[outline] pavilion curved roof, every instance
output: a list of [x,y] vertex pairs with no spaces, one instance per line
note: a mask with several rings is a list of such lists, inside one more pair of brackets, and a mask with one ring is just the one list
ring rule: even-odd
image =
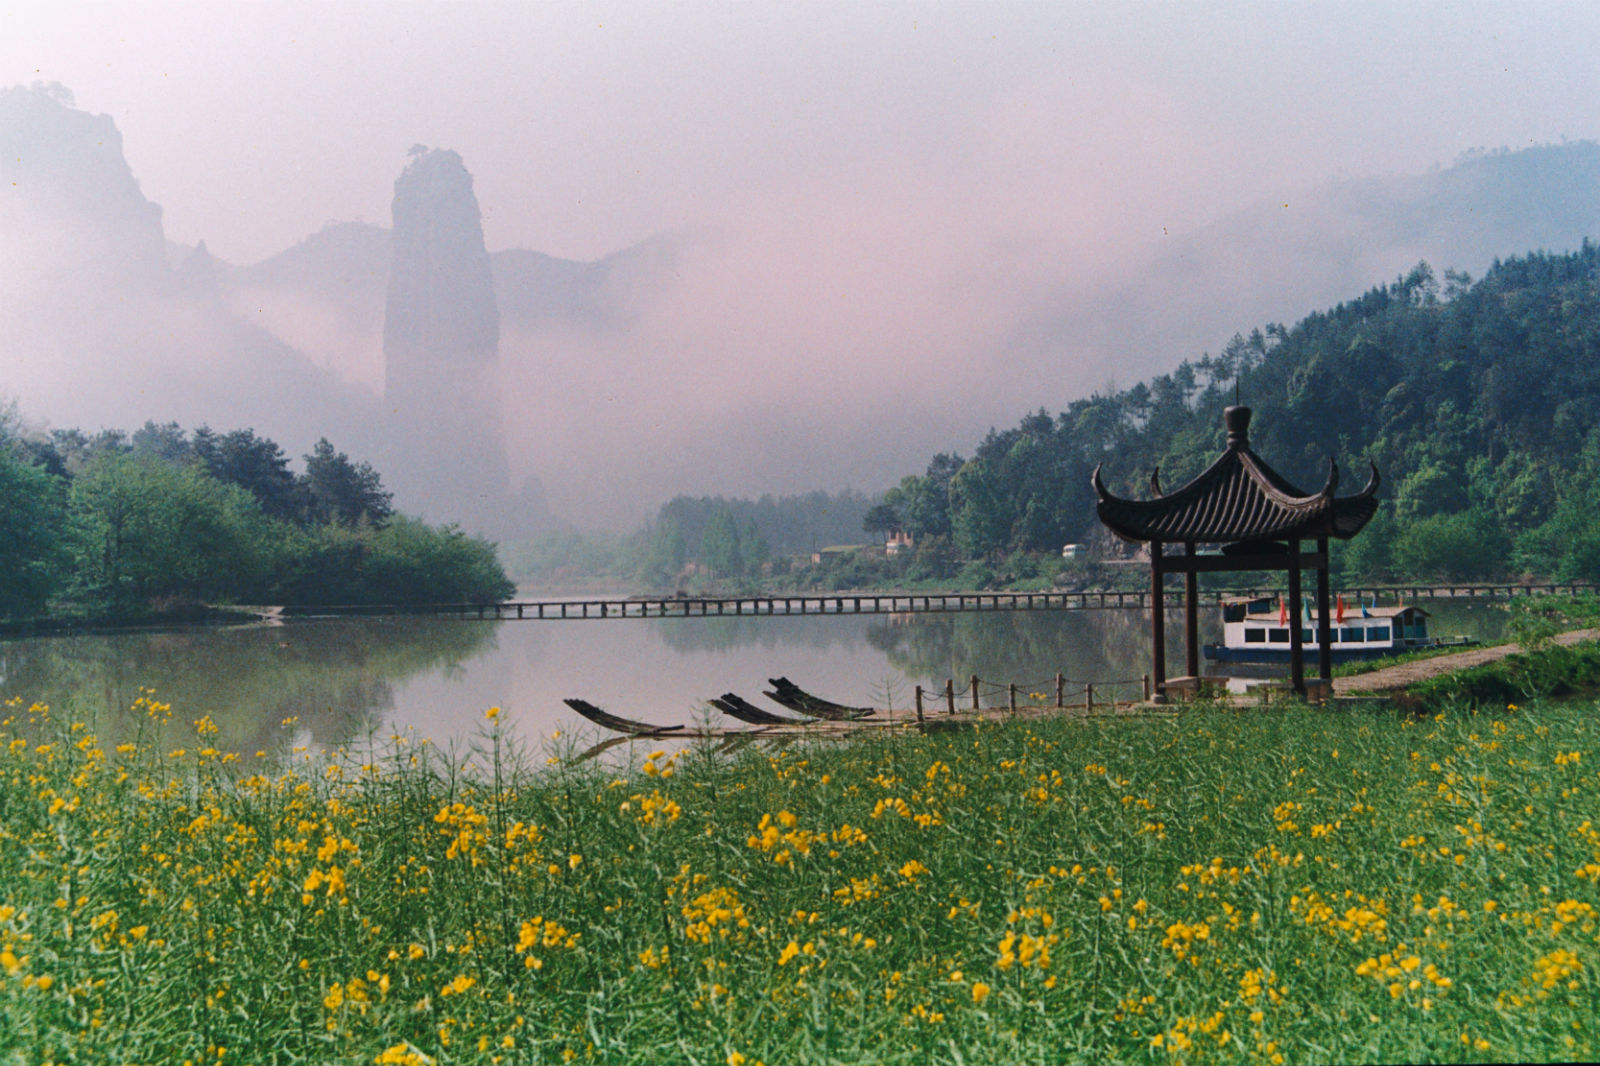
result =
[[1228,432],[1228,449],[1203,472],[1178,490],[1162,494],[1156,473],[1150,477],[1154,499],[1135,500],[1118,497],[1105,488],[1098,465],[1092,477],[1100,520],[1118,536],[1136,542],[1236,543],[1246,541],[1306,540],[1324,537],[1349,538],[1358,533],[1376,511],[1379,476],[1374,464],[1367,485],[1355,496],[1335,496],[1340,472],[1330,458],[1327,481],[1319,492],[1305,494],[1269,467],[1248,445],[1249,408],[1234,405],[1223,412]]

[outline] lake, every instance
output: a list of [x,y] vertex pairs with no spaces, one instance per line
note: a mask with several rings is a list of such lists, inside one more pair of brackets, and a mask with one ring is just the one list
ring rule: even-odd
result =
[[[1101,695],[1134,696],[1149,665],[1148,620],[1132,608],[879,615],[731,616],[702,618],[487,621],[405,617],[309,619],[274,625],[194,627],[0,640],[0,695],[51,704],[58,714],[92,722],[104,742],[126,740],[139,726],[127,710],[146,687],[172,707],[175,725],[210,715],[221,729],[220,747],[237,751],[280,750],[288,743],[331,747],[411,729],[441,744],[464,743],[481,727],[486,708],[498,706],[516,735],[536,746],[558,731],[591,738],[600,732],[561,703],[564,697],[581,697],[617,715],[662,724],[693,723],[707,714],[703,700],[731,691],[776,710],[761,694],[769,677],[786,676],[814,693],[842,703],[910,707],[915,685],[940,690],[948,677],[963,691],[974,673],[982,679],[985,704],[1004,704],[1007,683],[1053,696],[1055,674],[1063,673],[1073,694],[1091,681]],[[1466,634],[1489,642],[1504,638],[1508,617],[1500,604],[1463,600],[1425,601],[1435,636]],[[1169,675],[1182,673],[1181,614],[1169,615]],[[1221,638],[1217,611],[1202,613],[1202,642]]]

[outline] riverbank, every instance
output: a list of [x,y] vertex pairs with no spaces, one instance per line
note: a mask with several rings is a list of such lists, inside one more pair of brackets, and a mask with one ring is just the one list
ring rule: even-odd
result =
[[[1502,661],[1513,655],[1525,653],[1523,646],[1517,643],[1505,643],[1455,653],[1443,654],[1345,677],[1335,677],[1333,684],[1335,695],[1393,692],[1442,676]],[[1600,628],[1586,628],[1559,633],[1550,639],[1556,646],[1565,647],[1600,641]]]
[[0,1000],[0,1060],[455,1062],[896,1062],[1084,1059],[1098,1061],[1541,1061],[1595,1057],[1600,935],[1591,899],[1600,868],[1599,724],[1588,706],[1546,704],[1428,717],[1294,707],[1255,714],[1215,706],[1141,720],[1036,720],[854,743],[660,753],[641,746],[625,770],[511,751],[504,715],[488,711],[473,756],[451,757],[409,739],[355,747],[324,762],[283,745],[275,770],[247,770],[213,746],[210,720],[141,696],[144,736],[105,750],[86,727],[13,702],[0,722]]
[[274,607],[239,607],[202,604],[185,604],[178,607],[116,614],[63,612],[54,616],[0,621],[0,636],[30,637],[82,633],[105,633],[190,626],[251,624],[278,615],[282,609]]

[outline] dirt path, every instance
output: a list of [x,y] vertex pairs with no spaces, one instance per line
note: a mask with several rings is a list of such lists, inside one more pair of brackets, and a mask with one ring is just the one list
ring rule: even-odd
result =
[[[1363,674],[1333,679],[1335,695],[1379,692],[1403,688],[1409,685],[1435,676],[1502,659],[1521,650],[1519,644],[1509,643],[1497,646],[1477,648],[1454,654],[1438,656],[1405,664],[1393,666]],[[1566,632],[1555,636],[1556,643],[1563,645],[1600,640],[1600,629],[1591,628]]]

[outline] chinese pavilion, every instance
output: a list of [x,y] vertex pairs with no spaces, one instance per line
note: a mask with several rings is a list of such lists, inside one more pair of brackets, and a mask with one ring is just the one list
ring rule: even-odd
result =
[[[1349,539],[1359,532],[1377,510],[1378,471],[1373,464],[1368,484],[1354,496],[1335,497],[1339,473],[1331,458],[1327,479],[1320,492],[1305,494],[1270,468],[1248,445],[1250,408],[1230,405],[1224,412],[1228,448],[1203,472],[1178,490],[1162,493],[1157,470],[1151,474],[1151,500],[1126,500],[1107,491],[1097,465],[1092,477],[1100,520],[1122,539],[1150,546],[1153,662],[1152,697],[1164,703],[1168,690],[1197,684],[1200,671],[1197,614],[1199,572],[1287,570],[1289,600],[1298,614],[1302,602],[1301,571],[1316,570],[1316,608],[1320,677],[1331,684],[1331,621],[1328,567],[1330,538]],[[1166,680],[1164,579],[1170,573],[1184,574],[1187,678]],[[1302,695],[1306,693],[1302,626],[1290,625],[1291,686]],[[1220,546],[1221,554],[1198,554],[1201,546]],[[1166,552],[1168,546],[1182,545],[1182,554]],[[1304,550],[1313,541],[1316,550]]]

